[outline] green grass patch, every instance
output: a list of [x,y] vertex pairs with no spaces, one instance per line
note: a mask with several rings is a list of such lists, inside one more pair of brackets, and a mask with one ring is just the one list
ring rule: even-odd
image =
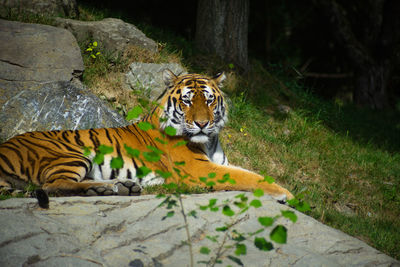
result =
[[[275,177],[277,182],[285,186],[295,194],[304,193],[312,208],[310,215],[319,220],[365,241],[376,248],[398,259],[400,258],[398,229],[400,225],[398,218],[400,211],[400,176],[399,129],[395,127],[399,122],[394,111],[378,114],[351,106],[339,107],[333,103],[321,100],[310,94],[297,81],[279,80],[269,91],[264,86],[265,82],[259,87],[246,87],[246,92],[233,95],[229,123],[227,128],[222,134],[222,143],[231,163]],[[281,86],[283,93],[278,93]],[[248,85],[250,81],[242,81]],[[263,90],[263,94],[256,93]],[[277,81],[275,76],[272,81]]]

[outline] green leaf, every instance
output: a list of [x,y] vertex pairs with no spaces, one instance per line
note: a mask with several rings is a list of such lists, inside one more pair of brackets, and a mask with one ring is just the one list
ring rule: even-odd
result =
[[155,140],[164,145],[168,143],[168,142],[164,140],[157,137],[156,136]]
[[165,134],[169,135],[170,136],[175,136],[177,131],[176,129],[170,126],[167,126],[164,130]]
[[217,199],[210,199],[209,201],[209,205],[207,206],[211,207],[215,206],[216,202],[217,204]]
[[215,230],[217,231],[224,232],[228,230],[228,227],[227,226],[223,226],[221,227],[217,227]]
[[258,220],[260,224],[266,227],[268,227],[272,225],[273,225],[274,221],[275,220],[271,217],[258,217]]
[[139,150],[135,149],[134,149],[130,147],[125,144],[124,143],[124,147],[128,155],[133,158],[139,158],[140,152]]
[[206,238],[215,243],[216,242],[218,241],[218,235],[214,236],[208,236],[207,234]]
[[183,140],[179,141],[174,145],[174,149],[176,147],[183,146],[187,144],[187,141]]
[[91,153],[92,147],[85,147],[87,146],[83,147],[83,152],[84,156],[88,157]]
[[210,211],[215,212],[216,212],[220,209],[217,207],[210,207]]
[[207,183],[208,178],[204,177],[199,177],[199,180],[204,183]]
[[95,158],[94,156],[93,160],[96,164],[101,165],[104,161],[104,154],[100,153],[96,153]]
[[255,237],[254,244],[259,250],[265,251],[269,251],[273,249],[273,247],[272,243],[265,240],[265,238],[261,237]]
[[95,59],[97,57],[95,55],[91,54],[90,56]]
[[271,240],[272,240],[277,243],[282,244],[286,243],[287,237],[287,230],[285,227],[281,225],[278,225],[271,231],[270,236]]
[[240,259],[231,255],[228,255],[227,257],[234,262],[240,266],[244,266]]
[[89,47],[89,48],[86,49],[86,51],[90,52],[90,51],[94,50],[93,49]]
[[130,120],[135,119],[139,117],[139,115],[143,113],[143,109],[139,106],[135,106],[135,107],[128,111],[126,118],[126,120]]
[[147,148],[152,151],[156,153],[162,155],[160,154],[164,154],[164,152],[156,147],[148,145]]
[[263,190],[258,188],[259,189],[256,189],[254,190],[253,195],[256,197],[262,197],[264,195],[264,191]]
[[200,253],[203,254],[208,255],[210,253],[210,249],[207,247],[204,246],[200,248]]
[[231,184],[236,184],[236,181],[235,180],[230,178],[229,180],[228,178],[228,182]]
[[160,154],[153,151],[149,152],[143,152],[142,154],[146,161],[151,162],[156,162],[160,160]]
[[227,205],[226,204],[223,208],[222,213],[225,215],[230,217],[234,215],[235,214],[233,210]]
[[110,165],[112,169],[121,169],[123,167],[124,163],[123,159],[120,157],[113,157],[111,161]]
[[92,43],[94,47],[97,47],[98,43],[95,41]]
[[179,162],[175,162],[173,163],[177,166],[184,166],[185,165],[185,161],[180,161]]
[[255,207],[253,208],[258,208],[262,206],[262,205],[261,201],[257,199],[253,199],[249,204],[249,205]]
[[150,130],[154,128],[152,124],[148,122],[142,121],[137,124],[138,126],[141,130],[146,131]]
[[228,173],[226,174],[224,174],[222,178],[222,179],[217,180],[217,182],[222,183],[223,183],[227,182],[230,178],[230,174]]
[[100,153],[105,154],[109,154],[113,152],[114,151],[113,147],[104,145],[100,145],[97,149]]
[[214,181],[210,181],[206,183],[207,188],[208,187],[212,187],[215,186],[216,183]]
[[172,176],[173,175],[169,172],[165,172],[161,170],[155,170],[155,174],[156,173],[162,177],[162,178],[166,179]]
[[165,219],[173,217],[175,213],[174,211],[169,211],[162,219],[162,220],[166,220]]
[[266,182],[270,184],[274,183],[275,181],[275,179],[273,177],[269,176],[264,176],[264,180],[261,182]]
[[299,200],[295,198],[294,199],[288,200],[288,204],[293,207],[297,210],[301,212],[303,212],[310,211],[311,209],[310,205],[302,200]]
[[283,217],[287,218],[293,222],[294,224],[297,220],[297,216],[293,211],[287,210],[285,210],[287,211],[281,210],[281,214],[282,212]]
[[210,178],[215,178],[216,177],[216,173],[212,172],[213,173],[209,173],[208,176]]
[[245,244],[238,243],[237,245],[236,243],[236,249],[234,253],[236,253],[234,254],[238,256],[242,255],[246,255],[247,252],[247,248]]
[[149,170],[149,168],[145,166],[142,166],[138,168],[137,171],[136,175],[138,178],[142,178],[146,176],[147,175],[152,172],[150,168]]
[[174,190],[178,188],[178,185],[175,183],[170,183],[166,184],[163,184],[163,187],[170,190]]
[[189,216],[196,218],[197,218],[197,214],[196,210],[193,210],[189,212],[188,215]]

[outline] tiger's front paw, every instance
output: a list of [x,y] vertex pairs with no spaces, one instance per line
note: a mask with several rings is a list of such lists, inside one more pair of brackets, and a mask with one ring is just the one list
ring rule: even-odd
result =
[[84,195],[89,196],[107,196],[114,195],[115,193],[113,187],[106,185],[102,186],[97,186],[88,188],[85,192]]
[[141,189],[141,187],[132,181],[131,180],[128,180],[124,181],[117,181],[114,185],[114,191],[116,195],[127,196],[135,196],[140,195]]

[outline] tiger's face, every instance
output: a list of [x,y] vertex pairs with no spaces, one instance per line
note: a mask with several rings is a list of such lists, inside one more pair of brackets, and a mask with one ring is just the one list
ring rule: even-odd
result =
[[177,135],[186,137],[190,142],[199,143],[207,143],[210,137],[218,134],[221,129],[227,121],[227,113],[226,106],[223,95],[218,87],[225,78],[225,74],[221,73],[212,78],[206,76],[195,74],[189,74],[177,76],[167,69],[163,74],[164,83],[168,86],[167,91],[161,102],[161,106],[164,107],[164,112],[162,115],[161,129],[165,129],[169,125],[177,130]]

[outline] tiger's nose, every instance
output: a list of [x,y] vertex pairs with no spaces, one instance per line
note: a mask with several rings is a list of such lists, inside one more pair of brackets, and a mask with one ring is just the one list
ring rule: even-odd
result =
[[201,129],[202,129],[208,125],[208,121],[194,121],[195,125],[196,125]]

